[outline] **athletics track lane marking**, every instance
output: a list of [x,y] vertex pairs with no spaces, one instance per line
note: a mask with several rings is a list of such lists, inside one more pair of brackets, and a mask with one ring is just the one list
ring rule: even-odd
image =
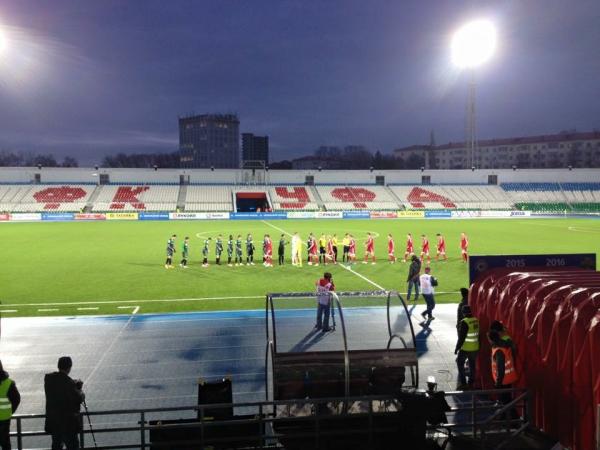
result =
[[[340,264],[341,267],[364,280],[381,290],[386,290],[386,289],[378,284],[359,273],[355,271],[351,268],[344,265],[345,264]],[[275,229],[276,229],[289,236],[292,237],[293,235],[288,232],[287,231],[268,222],[264,220],[262,220],[263,223]]]

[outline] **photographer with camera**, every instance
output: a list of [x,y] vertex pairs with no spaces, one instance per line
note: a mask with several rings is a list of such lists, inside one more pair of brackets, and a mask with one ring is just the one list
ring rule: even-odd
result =
[[62,450],[64,444],[67,450],[79,450],[78,434],[82,429],[82,418],[80,412],[80,406],[85,400],[85,395],[82,390],[83,384],[82,380],[74,380],[69,376],[72,366],[72,361],[70,357],[64,356],[58,359],[58,371],[45,375],[44,382],[46,401],[46,414],[45,431],[52,435],[52,450]]

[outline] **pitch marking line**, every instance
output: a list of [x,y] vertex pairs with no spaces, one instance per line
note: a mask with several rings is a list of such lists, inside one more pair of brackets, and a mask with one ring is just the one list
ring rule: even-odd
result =
[[[387,290],[378,284],[359,273],[348,267],[342,264],[340,264],[340,266],[350,272],[371,284],[381,290]],[[263,223],[286,234],[291,237],[291,236],[294,236],[288,232],[287,231],[268,222],[264,220],[262,220]]]
[[102,366],[104,361],[106,357],[111,351],[114,346],[121,335],[130,324],[134,318],[136,313],[139,311],[139,306],[136,306],[127,322],[124,325],[115,336],[92,370],[87,378],[87,382],[88,384],[98,369]]
[[93,310],[97,310],[100,308],[98,307],[80,307],[82,308],[77,308],[78,311]]
[[44,312],[59,311],[59,309],[57,308],[43,308],[41,309],[36,310],[39,312]]
[[18,310],[0,310],[0,313],[13,313],[18,312]]

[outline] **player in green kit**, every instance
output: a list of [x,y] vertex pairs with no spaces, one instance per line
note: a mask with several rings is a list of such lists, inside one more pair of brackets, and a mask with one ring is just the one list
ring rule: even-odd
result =
[[212,239],[213,238],[209,237],[205,239],[204,244],[202,251],[203,257],[203,262],[202,266],[204,267],[208,267],[209,266],[208,262],[209,246]]
[[236,266],[241,265],[243,265],[243,245],[242,236],[240,235],[239,234],[235,242],[235,250],[236,254],[235,259],[235,264]]
[[189,252],[189,237],[186,236],[182,245],[182,259],[180,265],[180,267],[184,268],[188,268],[187,263],[188,256]]
[[234,242],[233,237],[232,235],[229,235],[229,238],[227,244],[228,265],[229,266],[231,267],[232,265],[232,259]]
[[168,240],[167,244],[166,253],[167,257],[166,258],[165,267],[166,269],[173,268],[172,261],[173,255],[176,251],[175,246],[175,242],[176,236],[174,233]]
[[215,248],[216,262],[217,265],[221,265],[220,264],[221,255],[223,251],[223,246],[222,235],[219,234],[216,240]]

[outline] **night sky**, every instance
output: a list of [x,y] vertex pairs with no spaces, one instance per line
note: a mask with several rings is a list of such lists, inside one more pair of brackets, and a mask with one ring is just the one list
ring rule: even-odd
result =
[[3,0],[0,4],[0,29],[8,41],[0,57],[0,149],[53,153],[60,158],[70,153],[85,165],[99,162],[106,153],[173,151],[178,145],[177,116],[188,113],[238,112],[242,131],[270,135],[273,161],[308,154],[321,145],[361,145],[386,152],[401,146],[428,142],[432,128],[439,143],[464,139],[467,78],[450,64],[449,37],[462,23],[474,18],[490,18],[497,26],[499,47],[493,59],[478,71],[479,138],[551,133],[567,129],[590,130],[600,127],[600,0],[460,1],[272,0],[157,1]]

